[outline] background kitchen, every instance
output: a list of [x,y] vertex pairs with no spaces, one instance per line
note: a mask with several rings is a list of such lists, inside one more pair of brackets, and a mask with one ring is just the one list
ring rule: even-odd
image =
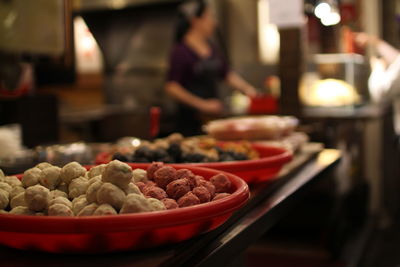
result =
[[[175,0],[39,0],[28,2],[21,0],[0,0],[0,78],[5,86],[0,88],[0,124],[20,138],[14,142],[4,141],[0,153],[0,167],[16,172],[31,165],[33,156],[56,160],[63,155],[58,164],[78,159],[83,163],[90,162],[94,153],[125,136],[149,139],[168,135],[174,129],[176,103],[163,91],[178,9],[182,1]],[[390,103],[373,98],[367,84],[370,68],[367,58],[375,51],[371,48],[364,49],[354,44],[354,32],[362,31],[379,36],[395,46],[399,44],[397,19],[400,13],[400,5],[394,0],[381,2],[377,0],[318,0],[290,1],[290,5],[277,0],[209,0],[219,24],[214,41],[235,70],[256,87],[261,97],[252,100],[222,85],[220,93],[225,105],[225,115],[262,114],[293,115],[300,119],[300,130],[306,133],[311,140],[342,151],[343,157],[339,175],[343,178],[339,185],[350,207],[347,215],[353,224],[347,229],[340,229],[342,234],[356,228],[361,232],[368,231],[369,214],[379,214],[379,225],[390,224],[397,211],[399,201],[395,191],[399,188],[397,160],[399,147],[393,145],[398,134],[394,130]],[[318,201],[325,198],[329,189],[325,188],[316,193]],[[307,221],[304,227],[319,228]],[[90,153],[86,150],[89,143],[93,143]],[[342,242],[340,235],[333,241]]]

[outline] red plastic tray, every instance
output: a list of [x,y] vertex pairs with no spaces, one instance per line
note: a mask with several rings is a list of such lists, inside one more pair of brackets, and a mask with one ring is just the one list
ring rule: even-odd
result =
[[[281,169],[283,165],[291,160],[293,156],[292,152],[286,150],[282,148],[257,144],[252,144],[252,147],[260,154],[260,159],[238,161],[203,163],[182,163],[176,165],[185,166],[194,166],[205,167],[228,172],[238,176],[248,183],[254,183],[263,182],[275,178]],[[96,164],[108,163],[110,160],[110,153],[104,152],[97,155],[96,160]],[[134,163],[127,163],[131,165],[141,165]]]
[[[233,187],[232,194],[225,198],[215,201],[194,206],[164,211],[106,216],[71,217],[41,216],[31,216],[4,214],[0,215],[0,244],[15,248],[29,250],[36,250],[59,253],[95,253],[139,249],[179,242],[214,229],[226,221],[234,211],[242,207],[247,201],[249,197],[249,190],[247,184],[237,176],[226,173],[227,177],[231,180]],[[190,169],[195,174],[203,176],[208,179],[221,171],[191,166],[181,166],[170,164],[177,169],[184,168]],[[131,164],[133,168],[147,167],[147,164]]]

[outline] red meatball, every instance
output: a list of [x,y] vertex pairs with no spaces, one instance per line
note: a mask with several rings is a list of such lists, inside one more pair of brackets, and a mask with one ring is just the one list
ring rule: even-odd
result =
[[204,179],[205,178],[200,177],[200,178],[196,180],[196,187],[202,186],[206,188],[207,188],[210,193],[211,198],[213,198],[215,195],[215,191],[216,193],[215,187],[211,182]]
[[145,183],[143,187],[139,187],[139,188],[144,195],[145,193],[148,189],[152,187],[157,186],[157,184],[155,182],[149,181]]
[[169,198],[165,198],[161,200],[161,203],[162,201],[166,208],[167,209],[175,209],[179,207],[177,202],[176,201],[176,200]]
[[192,189],[193,188],[195,187],[195,176],[190,170],[186,169],[179,169],[181,170],[177,170],[176,173],[175,177],[176,179],[180,179],[184,178],[188,179],[189,183]]
[[157,186],[157,184],[156,183],[152,181],[149,181],[145,183],[145,187],[150,187]]
[[165,198],[167,198],[167,193],[161,188],[156,186],[152,186],[145,189],[145,191],[144,195],[147,197],[155,198],[159,200],[161,200]]
[[164,189],[165,189],[167,185],[171,182],[175,180],[175,178],[176,170],[172,167],[168,166],[164,166],[156,171],[154,174],[154,180],[158,186]]
[[213,199],[213,201],[221,199],[231,195],[232,194],[226,193],[218,193],[218,195],[217,193]]
[[142,193],[143,191],[143,190],[146,185],[144,182],[136,182],[135,185],[139,188]]
[[195,187],[199,186],[205,181],[206,181],[204,178],[204,177],[197,175],[195,175],[194,179],[195,183]]
[[166,190],[167,193],[169,197],[174,199],[178,199],[184,195],[188,192],[189,192],[191,188],[190,187],[189,182],[187,179],[183,178],[184,179],[180,179],[173,181],[167,185]]
[[200,187],[195,187],[192,191],[199,199],[201,203],[209,202],[211,199],[211,194],[207,188],[203,186],[198,186]]
[[159,169],[163,167],[164,163],[162,162],[153,162],[147,169],[147,178],[151,180],[154,180],[154,173]]
[[199,198],[191,192],[188,192],[177,201],[179,207],[186,207],[194,205],[201,203],[200,202]]
[[223,174],[221,173],[211,177],[210,181],[215,187],[216,193],[230,192],[231,184],[230,180]]

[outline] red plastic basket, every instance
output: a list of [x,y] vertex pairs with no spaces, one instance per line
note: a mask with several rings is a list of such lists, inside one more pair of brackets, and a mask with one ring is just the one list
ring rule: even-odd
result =
[[[4,214],[0,214],[0,244],[15,248],[29,250],[36,250],[59,253],[95,253],[139,249],[179,242],[214,229],[226,221],[234,211],[242,207],[247,201],[249,197],[249,190],[247,184],[237,176],[226,173],[227,177],[231,180],[233,187],[232,194],[225,198],[211,202],[188,207],[164,211],[106,216],[71,217],[39,216],[31,216]],[[193,173],[203,176],[208,179],[221,171],[191,166],[184,166],[170,165],[177,169],[184,168],[190,169]],[[149,166],[144,164],[137,165],[131,164],[134,169]]]
[[[203,163],[188,163],[176,164],[182,166],[194,166],[210,168],[231,173],[240,177],[248,183],[254,183],[263,182],[275,178],[285,163],[290,162],[293,156],[292,152],[286,150],[282,148],[257,144],[252,144],[252,147],[260,154],[260,159],[238,161]],[[96,162],[98,164],[109,163],[111,156],[108,152],[104,152],[97,155]],[[127,163],[131,165],[142,165],[135,163]]]

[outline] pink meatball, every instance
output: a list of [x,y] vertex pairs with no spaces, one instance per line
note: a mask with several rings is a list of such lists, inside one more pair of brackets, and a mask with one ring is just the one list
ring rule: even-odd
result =
[[231,195],[232,194],[226,193],[217,193],[213,199],[213,201],[221,199]]
[[145,191],[144,195],[147,197],[155,198],[156,199],[161,200],[165,198],[167,198],[167,194],[162,188],[155,186],[151,187],[149,187],[145,189]]
[[139,188],[143,194],[148,188],[152,187],[157,186],[157,184],[151,181],[148,181],[146,184],[145,182],[143,187],[139,187]]
[[198,186],[200,187],[195,187],[192,191],[199,199],[201,203],[209,202],[211,199],[211,194],[207,188],[203,186]]
[[144,182],[136,182],[135,185],[139,188],[142,193],[143,191],[143,190],[146,185]]
[[186,169],[181,169],[176,171],[175,179],[180,179],[184,178],[188,179],[189,183],[192,189],[193,188],[195,187],[195,176],[190,170]]
[[205,180],[205,179],[201,177],[196,180],[196,187],[198,187],[202,186],[206,188],[210,192],[210,196],[212,199],[215,195],[216,190],[214,185],[209,181]]
[[180,179],[173,181],[167,185],[166,190],[167,193],[169,197],[174,199],[178,199],[190,191],[191,187],[190,189],[189,181],[187,179],[183,178],[184,179]]
[[179,207],[177,202],[176,201],[176,200],[169,198],[165,198],[161,200],[161,203],[162,201],[166,208],[167,209],[175,209]]
[[160,187],[164,189],[165,189],[168,184],[174,180],[175,180],[175,176],[176,170],[172,167],[168,166],[164,166],[156,171],[154,174],[154,180],[157,184]]
[[154,178],[154,173],[159,169],[163,167],[164,163],[162,162],[153,162],[147,169],[147,177],[148,179],[153,180]]
[[218,193],[229,192],[231,187],[231,183],[229,179],[223,174],[221,173],[211,177],[210,181],[215,187],[216,193]]
[[179,207],[185,207],[192,206],[198,204],[200,204],[200,201],[198,197],[191,192],[188,192],[177,201]]
[[204,177],[197,175],[195,175],[194,179],[195,183],[195,187],[200,186],[200,184],[204,181],[205,181]]

